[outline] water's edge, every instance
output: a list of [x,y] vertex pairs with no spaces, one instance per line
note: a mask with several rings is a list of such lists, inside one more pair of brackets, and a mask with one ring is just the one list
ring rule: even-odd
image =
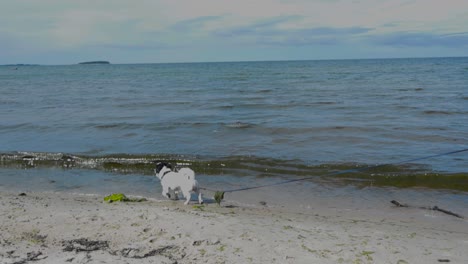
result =
[[248,156],[234,156],[215,158],[184,155],[162,154],[114,154],[94,156],[90,155],[41,152],[9,152],[0,154],[0,168],[17,169],[50,168],[68,170],[72,169],[97,170],[124,175],[154,175],[155,161],[167,161],[178,167],[190,167],[198,174],[207,176],[230,175],[236,178],[249,177],[266,180],[270,178],[276,181],[281,180],[287,181],[292,179],[316,182],[323,181],[332,182],[340,186],[349,185],[360,187],[374,186],[408,188],[420,187],[434,189],[444,189],[464,192],[468,192],[468,172],[449,173],[431,170],[428,166],[416,163],[400,164],[370,164],[354,163],[306,164],[297,160],[286,160]]

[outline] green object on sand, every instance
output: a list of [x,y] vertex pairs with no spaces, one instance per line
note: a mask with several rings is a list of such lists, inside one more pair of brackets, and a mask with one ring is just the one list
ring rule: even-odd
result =
[[126,197],[123,193],[115,193],[108,196],[104,197],[104,201],[108,202],[110,203],[119,201],[124,202],[138,202],[147,201],[147,199],[143,198],[130,198]]
[[124,202],[129,200],[124,194],[120,193],[117,193],[104,197],[104,201],[106,201],[110,203],[113,202],[120,201],[124,201]]
[[224,194],[225,192],[220,191],[216,191],[214,195],[214,198],[217,204],[220,205],[221,202],[224,198]]

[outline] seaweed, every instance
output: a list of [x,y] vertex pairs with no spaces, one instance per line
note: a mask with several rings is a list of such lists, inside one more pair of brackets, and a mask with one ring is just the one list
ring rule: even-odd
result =
[[104,197],[104,201],[108,202],[109,203],[120,201],[121,202],[140,202],[147,201],[147,199],[143,198],[129,198],[122,193],[115,193],[108,196]]
[[78,239],[70,240],[66,241],[62,241],[63,251],[70,252],[72,251],[77,252],[88,252],[92,251],[108,249],[109,247],[109,242],[107,241],[102,241],[96,240],[96,241],[85,239],[87,238],[80,238]]
[[204,209],[204,205],[193,205],[193,209],[203,211]]

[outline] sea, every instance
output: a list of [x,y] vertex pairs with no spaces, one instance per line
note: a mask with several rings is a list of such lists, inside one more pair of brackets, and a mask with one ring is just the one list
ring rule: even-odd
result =
[[[88,193],[103,193],[123,192],[162,199],[159,183],[154,174],[154,162],[160,160],[169,161],[177,167],[187,166],[193,168],[200,184],[210,190],[233,190],[238,199],[264,194],[261,199],[283,201],[285,196],[295,199],[298,194],[305,205],[312,196],[333,197],[352,196],[374,201],[390,198],[395,192],[412,201],[416,196],[421,204],[429,198],[435,203],[458,204],[458,209],[468,207],[468,150],[468,106],[468,57],[443,58],[279,61],[187,63],[54,65],[0,65],[0,189],[22,191],[58,191]],[[237,189],[260,187],[242,191]]]

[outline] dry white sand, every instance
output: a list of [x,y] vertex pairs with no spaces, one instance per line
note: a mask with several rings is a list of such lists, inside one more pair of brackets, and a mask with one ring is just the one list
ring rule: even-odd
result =
[[468,263],[468,221],[432,211],[433,217],[428,217],[418,209],[394,208],[389,204],[381,207],[387,214],[373,214],[371,209],[357,213],[335,208],[331,210],[316,203],[308,212],[292,212],[285,209],[265,206],[249,207],[209,204],[201,208],[183,205],[181,201],[158,201],[105,203],[102,196],[91,196],[61,193],[29,193],[25,196],[1,191],[0,196],[0,263],[225,263],[438,263],[442,262],[459,263]]

